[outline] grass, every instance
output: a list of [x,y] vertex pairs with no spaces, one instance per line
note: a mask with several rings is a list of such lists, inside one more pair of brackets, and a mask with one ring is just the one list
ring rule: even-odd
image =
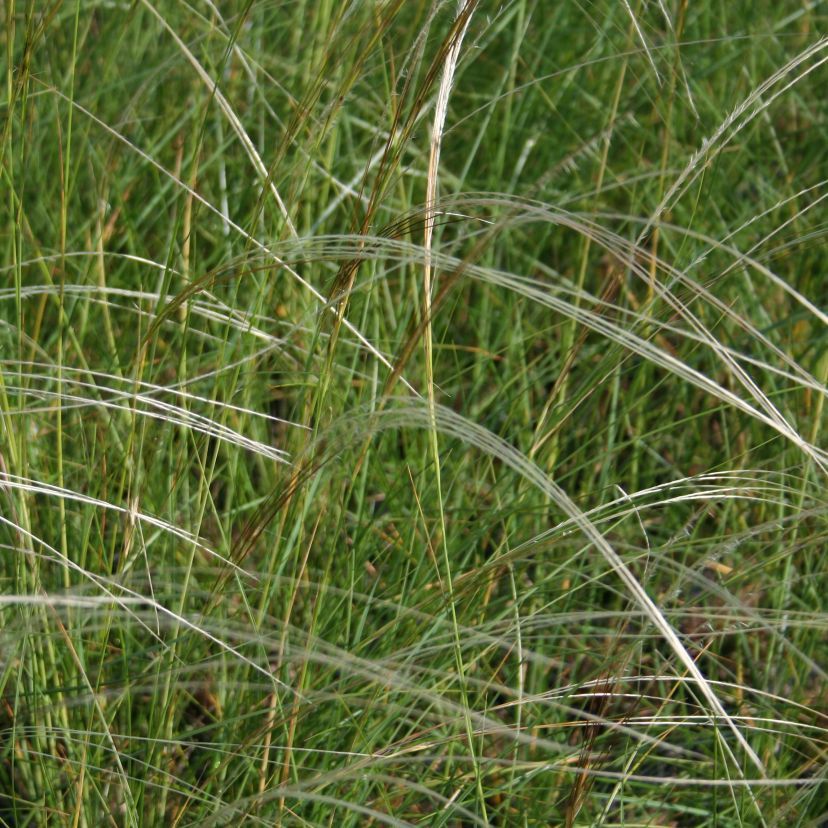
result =
[[827,195],[824,2],[418,2],[9,1],[3,5],[6,78],[2,96],[0,350],[0,824],[11,826],[427,825],[432,826],[822,826],[828,818],[826,403],[828,376],[824,202]]

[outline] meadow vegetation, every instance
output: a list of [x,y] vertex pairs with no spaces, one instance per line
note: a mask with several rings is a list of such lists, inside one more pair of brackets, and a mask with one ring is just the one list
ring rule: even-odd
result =
[[828,820],[826,388],[828,353],[825,199],[828,195],[828,17],[822,0],[561,0],[5,0],[0,35],[6,57],[0,115],[0,826],[42,826],[815,826]]

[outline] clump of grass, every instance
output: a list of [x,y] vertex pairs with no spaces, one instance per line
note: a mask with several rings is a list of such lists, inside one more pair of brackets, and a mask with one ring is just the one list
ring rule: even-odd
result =
[[820,825],[826,817],[826,525],[824,408],[828,375],[822,208],[826,193],[823,15],[818,4],[452,2],[140,3],[5,4],[6,83],[2,101],[3,285],[0,289],[0,637],[0,825],[127,825]]

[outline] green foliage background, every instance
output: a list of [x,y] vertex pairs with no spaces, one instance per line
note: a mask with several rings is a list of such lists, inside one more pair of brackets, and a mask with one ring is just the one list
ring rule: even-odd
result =
[[[828,376],[825,255],[826,133],[824,2],[423,2],[419,0],[4,2],[0,164],[0,584],[0,819],[4,825],[821,825],[826,818],[826,468],[824,401]],[[432,130],[440,90],[449,94],[444,129]],[[428,162],[440,137],[438,175]]]

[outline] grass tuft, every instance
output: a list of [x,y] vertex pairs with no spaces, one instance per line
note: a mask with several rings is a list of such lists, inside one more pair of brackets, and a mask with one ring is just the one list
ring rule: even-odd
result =
[[0,826],[418,825],[443,826],[822,826],[828,818],[828,652],[826,645],[828,311],[824,262],[826,21],[822,3],[548,2],[536,0],[433,2],[14,2],[3,5],[4,89],[0,96],[0,211]]

